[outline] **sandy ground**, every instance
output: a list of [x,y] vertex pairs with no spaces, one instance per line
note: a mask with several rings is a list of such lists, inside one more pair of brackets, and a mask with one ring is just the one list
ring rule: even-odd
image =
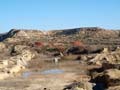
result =
[[[61,62],[57,65],[56,65],[53,63],[44,63],[44,64],[43,66],[43,62],[40,68],[39,65],[37,69],[37,67],[34,62],[33,64],[32,62],[32,67],[29,67],[29,69],[25,71],[27,72],[31,72],[35,74],[27,75],[29,76],[25,77],[22,75],[25,73],[21,74],[21,76],[17,76],[17,77],[4,80],[0,81],[0,90],[63,90],[63,88],[67,85],[68,85],[74,81],[89,81],[90,77],[88,76],[87,75],[87,70],[88,68],[92,68],[92,66],[88,66],[84,64],[81,64],[77,61],[68,61],[66,62]],[[53,69],[57,69],[62,70],[65,72],[59,73],[48,74],[44,74],[38,73],[46,70],[51,70]],[[48,89],[45,89],[46,88]]]

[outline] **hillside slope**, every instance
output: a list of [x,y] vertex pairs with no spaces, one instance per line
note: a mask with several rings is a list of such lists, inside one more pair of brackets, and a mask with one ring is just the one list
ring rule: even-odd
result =
[[120,31],[118,30],[108,30],[96,27],[87,27],[89,28],[85,27],[87,28],[77,28],[73,29],[59,30],[54,30],[46,32],[38,31],[40,30],[29,30],[13,29],[11,30],[7,33],[0,35],[0,41],[3,41],[8,38],[16,39],[16,38],[21,40],[24,41],[29,39],[31,41],[37,41],[48,42],[52,42],[69,43],[75,41],[82,41],[84,44],[89,45],[108,45],[119,46],[120,44]]

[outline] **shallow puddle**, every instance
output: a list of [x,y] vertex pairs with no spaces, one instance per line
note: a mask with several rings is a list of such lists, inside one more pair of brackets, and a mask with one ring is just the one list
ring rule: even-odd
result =
[[52,69],[48,70],[45,70],[40,73],[42,74],[60,74],[64,72],[63,70],[59,69]]
[[28,71],[23,73],[22,76],[24,78],[31,77],[29,76],[36,75],[41,75],[46,74],[44,75],[51,74],[60,74],[64,73],[64,71],[60,69],[48,69],[50,70],[38,71],[36,72],[32,71]]

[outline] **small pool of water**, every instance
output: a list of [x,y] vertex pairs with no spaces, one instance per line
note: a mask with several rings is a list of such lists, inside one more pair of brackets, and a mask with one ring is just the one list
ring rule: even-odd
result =
[[31,77],[29,76],[36,75],[42,75],[46,74],[44,75],[51,74],[59,74],[64,73],[64,71],[60,69],[48,69],[50,70],[38,71],[36,72],[32,71],[28,71],[23,73],[22,76],[24,78]]
[[42,74],[60,74],[64,72],[63,70],[59,69],[52,69],[48,70],[45,70],[40,73]]

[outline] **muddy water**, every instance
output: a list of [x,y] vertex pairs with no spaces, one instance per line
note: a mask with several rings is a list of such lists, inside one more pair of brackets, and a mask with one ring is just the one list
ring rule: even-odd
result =
[[41,74],[59,74],[64,73],[64,71],[60,69],[49,69],[51,70],[46,70],[41,72]]
[[31,71],[24,72],[22,75],[23,78],[25,78],[29,77],[33,75],[40,75],[53,74],[60,74],[64,73],[64,71],[60,69],[47,69],[49,70],[39,71],[35,72]]
[[75,61],[67,61],[65,62],[61,62],[58,64],[57,65],[52,63],[45,63],[45,65],[41,68],[37,68],[37,72],[36,70],[30,70],[22,73],[22,77],[25,78],[33,76],[46,75],[53,75],[51,74],[55,75],[54,74],[60,75],[59,74],[69,73],[84,74],[86,73],[86,70],[85,65],[81,65],[79,62]]

